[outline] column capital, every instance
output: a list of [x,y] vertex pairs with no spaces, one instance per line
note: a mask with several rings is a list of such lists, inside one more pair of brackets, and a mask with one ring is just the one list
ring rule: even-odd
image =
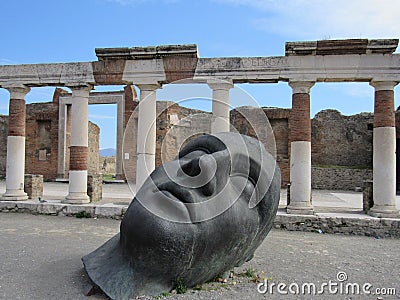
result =
[[289,81],[289,85],[292,89],[293,90],[293,94],[304,93],[308,94],[315,83],[314,81]]
[[10,95],[10,99],[24,99],[26,95],[31,89],[31,88],[25,85],[21,84],[12,84],[8,85],[2,85],[3,88],[9,91]]
[[153,83],[149,84],[147,83],[145,84],[135,84],[135,86],[137,86],[140,90],[141,91],[154,91],[161,88],[162,86],[161,84],[157,83]]
[[68,85],[68,88],[70,88],[72,92],[72,96],[84,97],[88,97],[91,90],[93,90],[93,88],[94,86],[90,84],[71,84],[73,85]]
[[222,80],[218,79],[211,79],[207,80],[207,82],[208,86],[213,90],[228,90],[234,87],[233,81],[230,79],[226,79]]
[[399,82],[391,81],[378,81],[372,80],[369,84],[375,88],[375,91],[386,90],[393,90],[394,88],[398,83]]

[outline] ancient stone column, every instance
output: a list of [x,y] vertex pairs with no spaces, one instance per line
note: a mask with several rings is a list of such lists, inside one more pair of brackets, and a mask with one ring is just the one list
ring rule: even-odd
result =
[[137,86],[140,90],[139,112],[138,119],[137,153],[136,186],[136,191],[140,190],[139,189],[150,174],[155,168],[156,140],[156,89],[161,86],[157,84],[142,84]]
[[374,121],[373,140],[373,197],[374,205],[370,211],[370,215],[378,217],[400,217],[398,208],[396,206],[395,192],[396,190],[396,135],[395,124],[394,101],[394,88],[397,84],[397,82],[372,81],[370,84],[375,88]]
[[211,80],[207,82],[209,86],[213,91],[212,102],[212,112],[211,133],[226,132],[230,132],[230,100],[229,93],[230,89],[234,86],[232,82],[233,81]]
[[77,86],[71,87],[72,93],[71,129],[70,146],[70,157],[69,180],[69,193],[63,202],[73,204],[82,204],[90,202],[87,192],[88,159],[88,100],[90,91],[93,87],[89,84],[84,86]]
[[29,198],[24,191],[25,155],[25,136],[26,112],[25,95],[30,91],[29,87],[22,85],[8,87],[2,86],[10,92],[9,113],[8,133],[7,142],[7,152],[6,175],[6,192],[2,195],[1,200],[25,200]]
[[290,166],[290,203],[287,208],[287,213],[292,214],[313,214],[313,208],[311,202],[311,131],[310,108],[310,90],[315,82],[304,82],[292,81],[288,83],[292,88],[293,92],[292,97],[292,109],[290,117],[290,139],[291,143]]

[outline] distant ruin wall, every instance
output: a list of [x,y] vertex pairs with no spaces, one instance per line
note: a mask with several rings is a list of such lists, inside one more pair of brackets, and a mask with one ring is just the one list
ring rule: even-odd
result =
[[58,154],[58,105],[52,102],[46,103],[35,103],[26,105],[26,149],[25,170],[26,174],[32,174],[43,175],[44,180],[51,180],[57,178]]
[[359,166],[372,168],[372,148],[373,126],[373,113],[362,113],[350,116],[345,116],[336,110],[329,109],[319,112],[312,120],[312,165],[335,166]]
[[363,187],[363,180],[372,180],[372,169],[361,169],[339,168],[332,168],[312,167],[312,188],[315,189],[342,190],[352,190],[354,191],[356,187]]
[[116,158],[115,156],[107,157],[100,156],[99,165],[99,169],[100,173],[104,174],[108,174],[115,175],[116,173]]

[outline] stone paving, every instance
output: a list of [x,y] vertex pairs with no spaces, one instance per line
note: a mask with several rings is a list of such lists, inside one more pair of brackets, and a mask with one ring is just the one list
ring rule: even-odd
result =
[[[337,278],[338,274],[349,277],[342,283],[356,283],[361,287],[367,283],[371,284],[370,292],[375,294],[377,288],[393,288],[400,295],[400,271],[399,267],[400,255],[400,239],[378,239],[373,237],[310,233],[306,232],[293,232],[273,229],[256,252],[253,259],[235,270],[235,275],[225,283],[213,282],[191,289],[182,295],[165,294],[165,299],[220,299],[224,300],[243,299],[399,299],[399,296],[357,295],[341,293],[339,289],[330,294],[327,286],[322,294],[314,294],[281,295],[276,289],[267,291],[264,295],[257,293],[257,286],[263,278],[267,278],[269,283],[295,284],[301,287],[305,283],[315,283],[318,292],[324,283],[341,284]],[[119,221],[112,219],[82,219],[39,215],[0,213],[0,243],[1,247],[0,266],[0,299],[40,299],[44,300],[61,299],[85,299],[90,300],[107,299],[103,294],[98,293],[90,297],[84,295],[90,289],[91,283],[84,272],[81,257],[94,250],[119,231]],[[148,297],[143,297],[139,299],[155,299]]]

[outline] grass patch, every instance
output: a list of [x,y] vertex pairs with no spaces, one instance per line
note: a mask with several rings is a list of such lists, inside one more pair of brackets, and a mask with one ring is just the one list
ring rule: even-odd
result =
[[187,292],[187,288],[185,284],[183,283],[181,279],[178,279],[176,283],[176,285],[175,289],[178,295],[179,294],[185,294]]
[[164,292],[159,295],[154,298],[156,299],[162,299],[168,297],[172,295],[170,292]]
[[102,179],[105,180],[115,180],[115,176],[112,174],[102,174]]
[[77,218],[91,218],[91,213],[85,212],[87,211],[82,211],[78,212],[75,216]]
[[251,281],[255,282],[259,282],[263,279],[258,275],[258,271],[256,269],[248,268],[244,270],[244,272],[238,274],[237,276],[242,277],[246,277],[250,279]]

